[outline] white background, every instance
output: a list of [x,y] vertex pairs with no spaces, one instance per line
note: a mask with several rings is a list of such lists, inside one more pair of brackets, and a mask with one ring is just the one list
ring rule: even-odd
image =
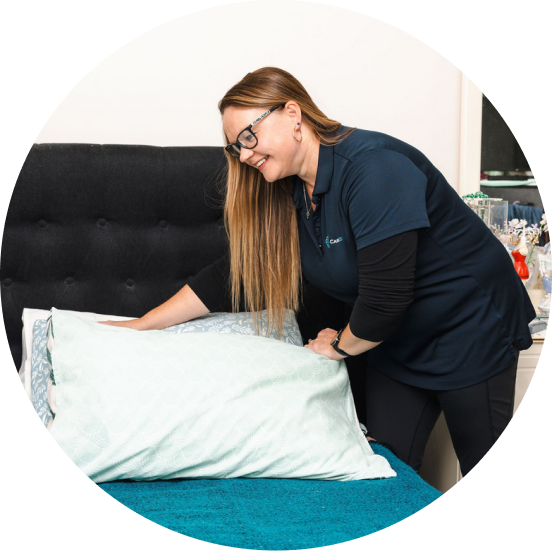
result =
[[151,30],[113,53],[76,84],[48,120],[36,139],[38,143],[62,143],[141,144],[161,146],[220,146],[222,142],[221,118],[217,105],[227,90],[249,72],[264,66],[276,66],[291,72],[305,87],[317,105],[331,118],[350,126],[387,133],[414,145],[428,156],[454,188],[458,189],[460,144],[461,72],[450,62],[419,40],[392,26],[350,10],[309,2],[273,1],[239,3],[205,10],[180,18]]

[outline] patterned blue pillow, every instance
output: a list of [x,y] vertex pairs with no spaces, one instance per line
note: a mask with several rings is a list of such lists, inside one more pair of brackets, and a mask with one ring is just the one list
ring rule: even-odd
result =
[[[53,417],[52,410],[48,402],[48,381],[51,376],[51,366],[48,360],[47,339],[47,320],[38,320],[34,323],[33,330],[31,373],[31,397],[33,406],[46,427]],[[252,313],[241,312],[239,313],[210,313],[190,321],[164,329],[163,331],[174,333],[205,332],[230,333],[255,336],[255,331]],[[282,337],[282,341],[292,345],[303,346],[303,341],[293,311],[287,310]],[[267,324],[267,312],[262,311],[262,326],[266,328]],[[268,337],[277,339],[277,330]],[[49,399],[55,401],[55,395]]]
[[31,365],[31,399],[34,408],[46,427],[52,417],[52,413],[49,406],[47,398],[47,385],[50,374],[50,366],[47,357],[47,320],[38,320],[34,322],[33,331],[32,352]]
[[[242,312],[239,313],[210,313],[188,322],[164,329],[164,331],[175,333],[203,332],[232,333],[255,336],[253,317],[252,313]],[[303,346],[303,342],[299,328],[294,315],[292,311],[287,310],[281,341],[294,345]],[[267,328],[267,312],[261,311],[262,328]],[[275,329],[269,337],[277,340],[277,332]],[[266,329],[262,330],[259,333],[264,336]]]

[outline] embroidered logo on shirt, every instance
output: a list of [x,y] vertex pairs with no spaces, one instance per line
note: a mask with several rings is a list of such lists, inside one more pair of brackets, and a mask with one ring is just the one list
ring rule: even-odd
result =
[[328,235],[326,238],[326,244],[329,249],[331,244],[336,244],[343,241],[343,239],[344,238],[340,237],[336,239],[330,239]]

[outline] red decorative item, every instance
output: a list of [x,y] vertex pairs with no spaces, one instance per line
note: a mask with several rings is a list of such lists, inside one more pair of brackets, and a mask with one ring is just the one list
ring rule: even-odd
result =
[[525,261],[526,257],[516,250],[512,252],[512,257],[513,255],[515,261],[514,263],[514,267],[516,271],[522,280],[526,280],[529,279],[530,275],[529,269]]

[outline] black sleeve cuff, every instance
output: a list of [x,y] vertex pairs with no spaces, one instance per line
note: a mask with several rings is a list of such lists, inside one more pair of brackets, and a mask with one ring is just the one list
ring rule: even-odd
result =
[[213,263],[204,268],[189,280],[187,284],[198,297],[210,312],[232,312],[229,288],[229,254],[226,254]]
[[380,311],[372,309],[367,305],[362,304],[357,298],[349,323],[350,330],[355,337],[372,342],[379,342],[383,341],[387,338],[398,328],[404,317],[407,305],[402,312],[391,316]]

